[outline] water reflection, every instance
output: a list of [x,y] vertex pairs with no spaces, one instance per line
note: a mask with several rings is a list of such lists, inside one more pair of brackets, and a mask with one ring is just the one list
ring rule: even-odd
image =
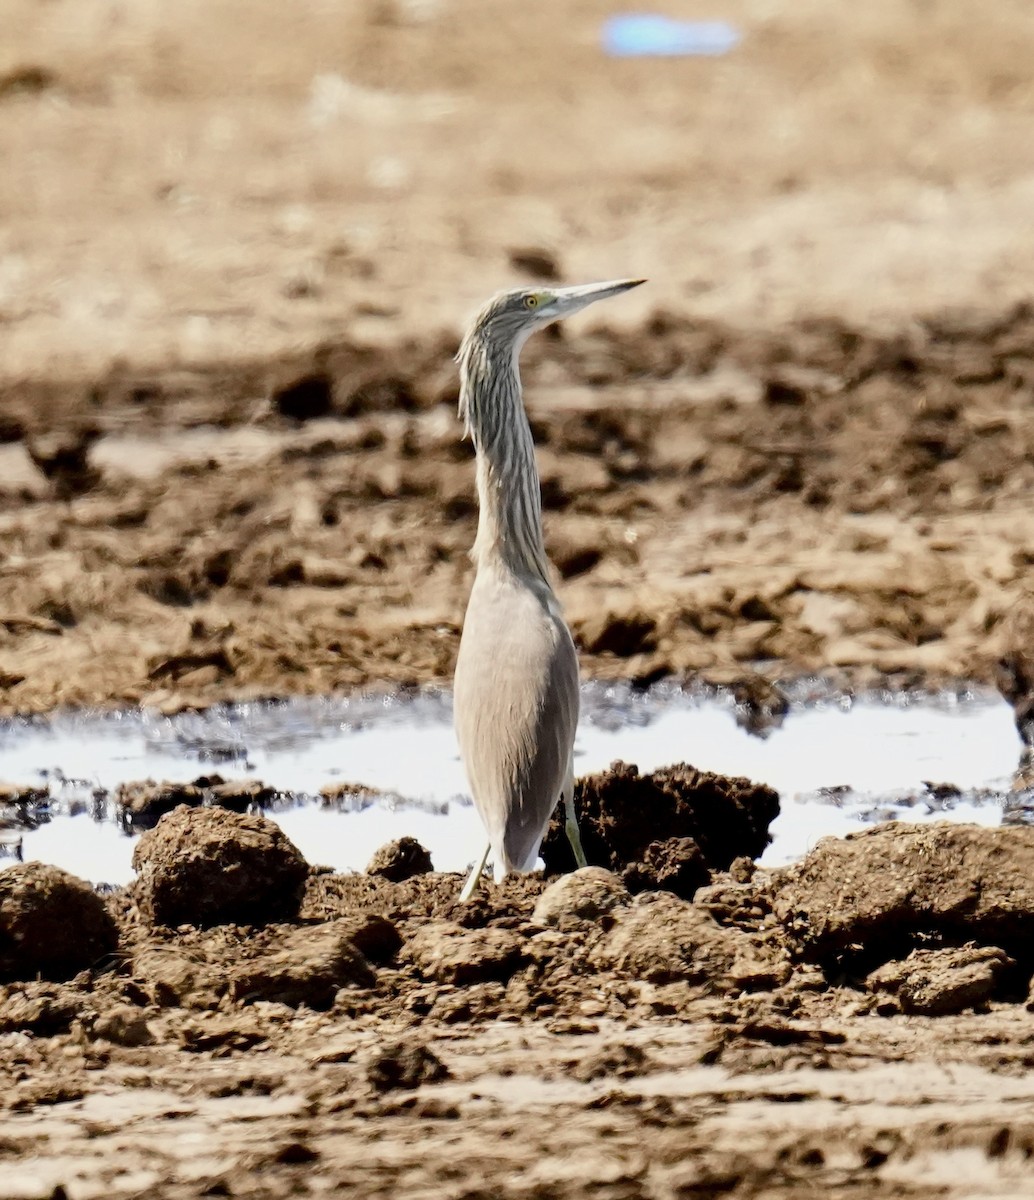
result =
[[[131,879],[132,840],[112,820],[111,792],[121,783],[148,778],[187,781],[216,772],[226,780],[256,777],[275,792],[268,809],[310,861],[340,869],[363,868],[376,846],[406,833],[420,838],[440,869],[463,869],[481,846],[481,829],[468,799],[451,723],[451,697],[444,691],[407,695],[313,698],[227,706],[171,717],[136,710],[109,714],[72,713],[0,724],[0,772],[8,781],[45,787],[48,805],[34,809],[39,827],[20,831],[23,856],[52,862],[87,878],[115,883]],[[830,693],[812,680],[790,688],[786,718],[763,739],[748,734],[734,695],[712,690],[683,691],[666,685],[642,694],[626,686],[588,685],[583,692],[583,715],[576,746],[576,773],[600,770],[619,757],[646,771],[676,762],[768,783],[781,793],[782,807],[764,863],[785,862],[801,854],[821,836],[846,832],[872,820],[945,818],[999,824],[1007,805],[1011,819],[1024,819],[1027,793],[1013,794],[1009,784],[1022,750],[1010,707],[994,694],[973,691],[928,695],[878,693],[857,698]],[[332,803],[320,798],[321,789],[345,782],[389,793],[378,800]]]

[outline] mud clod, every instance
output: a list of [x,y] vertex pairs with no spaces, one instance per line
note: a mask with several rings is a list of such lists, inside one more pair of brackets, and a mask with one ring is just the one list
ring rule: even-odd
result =
[[999,948],[968,945],[964,947],[913,951],[904,961],[888,962],[867,976],[866,985],[874,992],[895,998],[894,1009],[910,1014],[941,1016],[985,1006],[993,997],[1002,979],[1016,964]]
[[1031,948],[1034,935],[1034,828],[1019,826],[988,828],[940,822],[924,826],[887,824],[842,839],[824,838],[803,862],[780,873],[775,912],[798,942],[802,955],[829,966],[845,962],[870,969],[891,959],[904,957],[924,939],[934,938],[957,945],[971,942],[1000,948],[1024,967],[1034,962]]
[[309,870],[305,860],[276,824],[261,816],[235,813],[223,808],[193,809],[181,807],[162,817],[155,828],[142,836],[133,853],[133,865],[139,876],[133,891],[141,912],[152,924],[208,926],[228,922],[262,924],[295,916],[299,907],[302,886]]
[[381,877],[392,882],[400,882],[418,875],[430,873],[434,870],[430,854],[415,838],[407,836],[396,840],[380,848],[375,852],[366,869],[366,874]]
[[13,865],[0,871],[0,980],[30,980],[40,977],[47,980],[64,981],[97,964],[116,949],[118,938],[117,927],[104,902],[85,882],[55,867],[35,862]]
[[255,778],[214,782],[208,789],[208,796],[213,804],[238,812],[267,807],[277,794],[275,790]]
[[[769,843],[768,827],[779,811],[778,795],[770,788],[745,779],[717,775],[680,764],[641,777],[636,766],[616,761],[608,771],[577,780],[574,797],[587,861],[619,873],[631,868],[625,884],[635,889],[661,885],[656,881],[663,876],[666,886],[687,897],[707,880],[708,870],[726,870],[737,856],[758,857]],[[547,872],[568,871],[574,864],[560,817],[554,816],[541,850]],[[694,854],[690,839],[700,853]]]

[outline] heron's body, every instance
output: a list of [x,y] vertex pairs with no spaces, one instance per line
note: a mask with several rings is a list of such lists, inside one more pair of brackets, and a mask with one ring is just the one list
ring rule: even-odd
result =
[[[495,564],[479,569],[468,604],[455,677],[455,700],[458,738],[471,790],[494,852],[496,879],[511,871],[526,871],[534,868],[545,829],[559,798],[573,786],[573,746],[579,713],[578,664],[572,639],[551,589]],[[491,646],[492,665],[486,664],[482,646]]]
[[473,554],[476,572],[465,619],[455,677],[454,714],[457,736],[473,798],[490,840],[483,857],[473,870],[460,898],[470,897],[490,852],[494,855],[496,878],[533,868],[551,815],[561,797],[565,800],[568,834],[579,865],[584,865],[573,807],[573,747],[579,712],[577,655],[553,588],[542,535],[540,489],[531,433],[523,403],[518,367],[520,347],[531,332],[598,299],[624,291],[640,280],[578,288],[515,291],[496,298],[479,314],[460,348],[461,408],[476,449],[479,525]]

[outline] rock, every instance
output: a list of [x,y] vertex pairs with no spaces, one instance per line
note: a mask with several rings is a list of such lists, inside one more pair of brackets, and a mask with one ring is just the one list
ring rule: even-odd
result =
[[266,785],[259,780],[250,778],[234,780],[213,782],[208,789],[208,794],[213,804],[239,812],[245,812],[253,808],[266,808],[277,795],[275,789]]
[[986,1005],[992,997],[1001,979],[1016,963],[999,948],[970,946],[914,951],[903,961],[888,962],[868,975],[865,983],[873,992],[889,994],[897,999],[899,1010],[906,1013],[932,1016],[953,1014]]
[[255,925],[296,916],[308,867],[303,857],[275,823],[260,815],[239,814],[223,808],[191,809],[181,807],[161,818],[155,828],[142,836],[133,853],[133,865],[139,877],[132,888],[141,913],[151,924],[207,926],[231,922]]
[[562,277],[556,256],[552,251],[540,246],[521,246],[509,249],[509,260],[511,267],[528,275],[537,280],[556,282]]
[[594,545],[552,541],[550,549],[550,556],[563,579],[570,579],[584,574],[592,570],[602,560],[603,554],[601,549]]
[[627,888],[615,874],[600,867],[586,867],[566,875],[549,885],[537,900],[533,915],[534,922],[543,926],[554,926],[563,930],[597,924],[617,907],[630,903],[631,897]]
[[31,980],[39,977],[56,981],[64,981],[93,966],[116,950],[118,941],[117,927],[102,898],[85,882],[55,867],[36,862],[13,864],[0,871],[0,980]]
[[332,1007],[337,991],[343,987],[369,987],[375,983],[375,973],[351,940],[348,921],[340,925],[337,921],[316,927],[303,927],[290,931],[275,947],[242,965],[234,974],[229,992],[231,999],[250,1003],[261,1000],[278,1002],[293,1007],[303,1004],[322,1012]]
[[791,970],[783,950],[745,931],[719,925],[707,911],[664,892],[641,894],[628,909],[616,910],[616,924],[591,953],[597,965],[630,979],[659,984],[686,982],[715,993],[775,986],[788,978]]
[[648,890],[667,890],[686,900],[691,900],[699,888],[706,885],[711,877],[701,849],[693,838],[685,837],[650,843],[644,852],[642,861],[629,864],[621,876],[630,892],[637,893]]
[[623,614],[603,613],[587,618],[578,624],[577,631],[582,645],[588,653],[597,654],[608,653],[625,658],[654,649],[656,645],[656,621],[651,617],[642,613],[633,612]]
[[21,1032],[44,1038],[66,1033],[82,1012],[78,996],[68,994],[70,989],[58,988],[51,984],[31,982],[9,987],[0,987],[0,1034]]
[[[775,684],[756,674],[749,674],[735,681],[729,688],[735,703],[734,714],[737,724],[751,734],[764,738],[781,726],[789,710],[789,703],[786,697]],[[749,609],[743,614],[751,619],[772,619],[771,613],[763,617],[751,614]]]
[[376,1090],[413,1089],[425,1084],[440,1082],[451,1077],[448,1069],[428,1047],[418,1043],[385,1043],[367,1064],[367,1079]]
[[406,944],[403,955],[425,977],[444,983],[460,986],[487,981],[506,982],[527,960],[524,939],[511,930],[492,928],[466,929],[458,925],[444,923],[420,929]]
[[343,988],[369,987],[376,981],[372,961],[390,962],[401,941],[391,921],[371,914],[354,914],[318,925],[270,926],[260,929],[229,926],[178,933],[165,942],[153,938],[142,941],[133,953],[132,968],[136,987],[149,1000],[164,1007],[214,1009],[232,1002],[246,1004],[269,1000],[294,1007],[304,1004],[319,1011],[329,1009]]
[[201,788],[193,784],[164,781],[160,783],[149,779],[119,784],[114,796],[114,803],[122,814],[123,822],[136,828],[152,829],[162,816],[179,806],[198,807],[204,802],[204,793]]
[[[583,845],[588,861],[619,873],[633,863],[643,864],[641,872],[629,876],[634,885],[663,874],[686,894],[696,874],[704,883],[703,870],[688,846],[660,848],[647,852],[653,843],[666,843],[673,839],[693,839],[703,856],[703,865],[712,870],[726,870],[738,856],[759,856],[769,843],[768,827],[780,809],[778,795],[771,788],[740,778],[717,775],[681,763],[641,777],[636,766],[616,761],[608,771],[576,780],[575,797]],[[552,821],[541,849],[547,872],[570,870],[574,863],[563,829],[562,810]]]
[[905,956],[921,937],[937,936],[956,944],[971,942],[999,947],[1025,967],[1034,961],[1034,828],[1026,826],[981,827],[941,822],[926,825],[886,824],[841,839],[823,838],[803,861],[773,876],[774,912],[798,943],[803,957],[830,965],[850,959],[863,969]]
[[406,836],[379,848],[374,854],[366,869],[366,874],[381,877],[393,882],[401,882],[412,877],[432,872],[434,868],[429,852],[414,838]]
[[574,1064],[570,1072],[573,1078],[582,1082],[590,1082],[597,1079],[613,1080],[636,1078],[656,1069],[656,1063],[643,1049],[633,1043],[619,1044],[604,1047],[584,1057]]
[[98,1017],[92,1028],[93,1035],[118,1045],[129,1047],[138,1047],[153,1044],[154,1038],[146,1020],[139,1010],[129,1005],[119,1005]]
[[349,938],[359,951],[369,962],[379,965],[385,965],[394,961],[403,943],[395,924],[386,917],[372,913],[358,913],[337,919],[335,926],[346,931]]
[[48,804],[50,800],[50,794],[48,789],[26,785],[0,782],[0,809],[15,808],[22,810],[30,810]]
[[326,372],[318,371],[300,377],[273,390],[271,397],[272,408],[280,415],[295,421],[303,422],[327,416],[332,412],[334,397],[334,381]]

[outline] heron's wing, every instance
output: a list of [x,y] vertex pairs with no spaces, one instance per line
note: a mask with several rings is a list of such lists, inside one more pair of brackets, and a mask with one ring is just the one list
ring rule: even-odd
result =
[[533,866],[544,831],[569,776],[579,706],[577,658],[569,632],[549,594],[502,574],[481,579],[479,572],[468,608],[456,673],[454,705],[457,736],[474,799],[498,858],[506,869],[528,869]]

